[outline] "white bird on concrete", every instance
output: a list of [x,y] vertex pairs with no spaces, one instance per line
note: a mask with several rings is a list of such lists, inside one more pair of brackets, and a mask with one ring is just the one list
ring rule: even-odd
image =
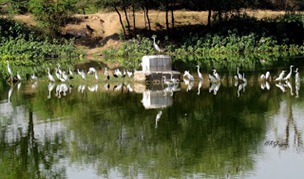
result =
[[156,40],[154,39],[157,37],[153,36],[152,35],[153,40],[153,44],[155,49],[160,53],[161,51],[160,47],[156,44]]

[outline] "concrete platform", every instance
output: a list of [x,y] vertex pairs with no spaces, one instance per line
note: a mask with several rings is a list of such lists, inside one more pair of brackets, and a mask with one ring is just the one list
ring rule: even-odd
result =
[[142,71],[136,71],[134,74],[134,80],[136,81],[140,81],[152,83],[161,83],[164,75],[165,77],[166,75],[166,79],[170,79],[172,73],[172,78],[180,80],[180,72],[176,71],[172,71],[172,68],[171,59],[169,56],[161,55],[150,55],[148,56],[143,56],[142,59]]

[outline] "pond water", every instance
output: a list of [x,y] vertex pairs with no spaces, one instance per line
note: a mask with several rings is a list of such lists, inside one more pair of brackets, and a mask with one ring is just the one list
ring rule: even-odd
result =
[[[289,62],[281,66],[244,71],[248,82],[235,84],[233,77],[236,69],[218,71],[222,78],[221,84],[211,84],[205,80],[201,84],[197,81],[187,84],[182,81],[180,85],[169,88],[165,85],[151,85],[137,84],[126,81],[111,81],[87,82],[83,84],[55,83],[52,91],[47,90],[52,87],[46,80],[22,82],[11,86],[4,83],[0,86],[0,178],[170,178],[303,178],[302,166],[304,159],[303,133],[304,127],[304,106],[303,79],[297,84],[293,73],[290,83],[269,81],[267,85],[259,82],[259,76],[267,70],[277,77],[283,68],[289,71]],[[304,65],[298,61],[294,64],[299,70],[300,76],[304,79]],[[68,90],[56,95],[56,88]],[[209,73],[203,71],[206,80]]]

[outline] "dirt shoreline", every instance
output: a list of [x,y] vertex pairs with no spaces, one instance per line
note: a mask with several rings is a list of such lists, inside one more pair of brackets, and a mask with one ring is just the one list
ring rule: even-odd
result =
[[[121,26],[119,22],[118,16],[116,12],[99,12],[99,13],[83,15],[79,14],[75,14],[75,21],[71,22],[61,29],[63,35],[72,36],[76,37],[76,43],[78,47],[84,49],[86,55],[86,59],[91,60],[97,60],[102,59],[102,50],[112,47],[118,47],[124,43],[120,39],[118,34],[121,34]],[[175,27],[189,25],[206,24],[208,12],[206,11],[187,11],[179,10],[174,12],[175,20]],[[149,14],[151,25],[152,30],[160,30],[159,24],[161,24],[164,29],[165,25],[165,12],[161,11],[151,10]],[[274,17],[286,13],[282,11],[258,10],[242,10],[250,15],[260,19],[266,17]],[[33,16],[29,14],[24,15],[16,15],[15,19],[23,22],[27,24],[32,26],[36,26]],[[139,10],[136,14],[136,27],[140,29],[145,28],[144,14]],[[130,11],[129,16],[130,23],[133,24],[132,18],[132,14]],[[126,18],[123,16],[124,20]]]

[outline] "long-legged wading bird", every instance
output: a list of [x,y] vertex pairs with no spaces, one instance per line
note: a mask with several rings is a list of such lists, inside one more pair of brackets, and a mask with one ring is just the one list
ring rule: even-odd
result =
[[279,76],[279,77],[276,78],[275,81],[282,81],[284,77],[285,73],[285,70],[282,70],[282,71]]
[[270,80],[270,73],[268,70],[265,74],[261,74],[260,79],[261,81],[265,81]]
[[290,71],[284,78],[284,80],[290,80],[292,73],[292,71],[293,65],[290,65]]
[[13,74],[9,64],[9,61],[7,61],[7,68],[8,72],[12,78]]
[[201,74],[199,65],[197,65],[197,72],[199,79],[199,80],[203,80],[203,75]]
[[152,35],[153,40],[153,44],[155,49],[160,53],[161,51],[160,47],[156,44],[156,40],[154,39],[157,37],[153,36]]
[[47,68],[48,72],[48,78],[50,82],[55,82],[55,80],[53,76],[51,75],[50,70],[51,69]]
[[109,72],[108,73],[107,67],[105,67],[104,74],[107,78],[108,81],[110,79]]

